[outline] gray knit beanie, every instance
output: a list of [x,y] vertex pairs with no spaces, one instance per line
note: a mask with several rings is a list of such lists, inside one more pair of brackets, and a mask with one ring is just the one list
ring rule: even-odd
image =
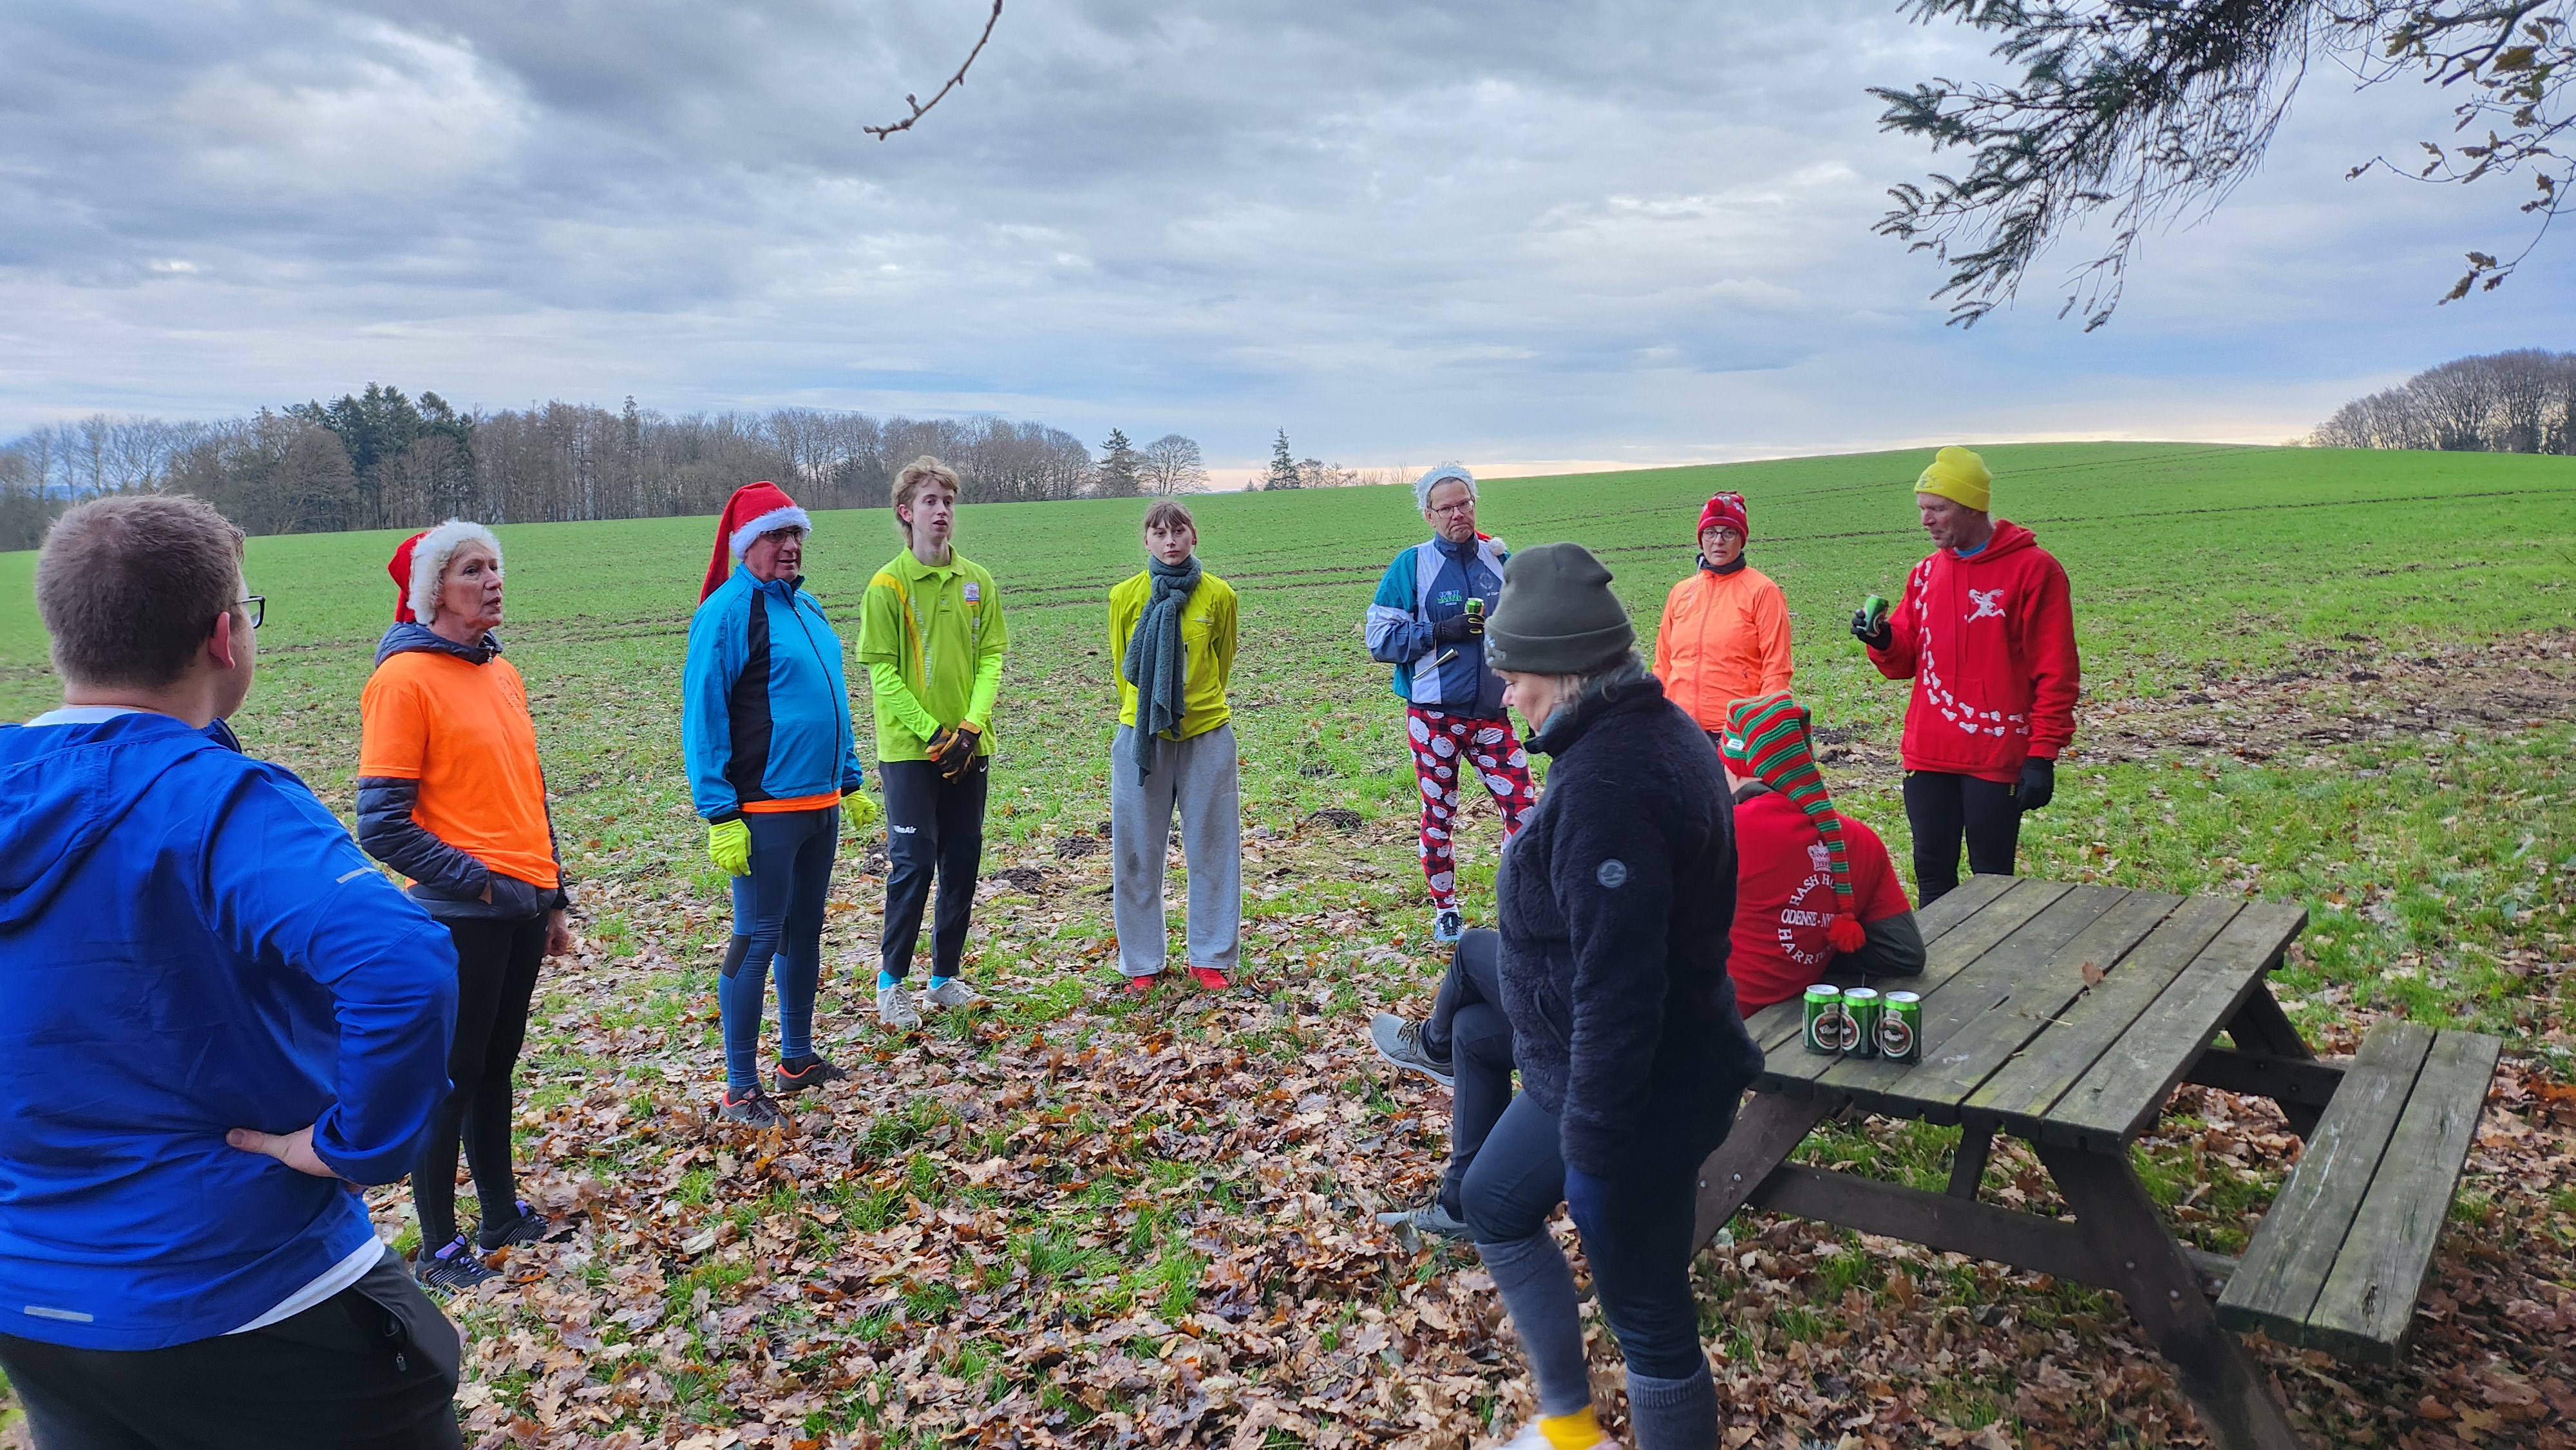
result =
[[1621,603],[1609,587],[1614,576],[1580,543],[1561,542],[1536,546],[1512,555],[1506,566],[1503,592],[1484,633],[1486,663],[1492,668],[1523,673],[1561,675],[1581,674],[1611,662],[1633,646],[1636,634]]

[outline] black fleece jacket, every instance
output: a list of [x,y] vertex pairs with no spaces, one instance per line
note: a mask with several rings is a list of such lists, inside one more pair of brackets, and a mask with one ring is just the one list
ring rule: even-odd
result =
[[1505,850],[1497,891],[1502,944],[1500,983],[1525,1090],[1559,1119],[1564,1161],[1587,1174],[1607,1180],[1685,1160],[1694,1166],[1723,1139],[1737,1100],[1761,1069],[1763,1054],[1744,1028],[1726,969],[1736,889],[1732,804],[1717,756],[1697,724],[1667,700],[1656,677],[1640,672],[1560,708],[1528,745],[1556,757],[1537,805]]

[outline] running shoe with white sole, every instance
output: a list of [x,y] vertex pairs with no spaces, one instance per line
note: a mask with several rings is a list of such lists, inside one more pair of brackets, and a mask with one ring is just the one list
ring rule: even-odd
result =
[[1436,912],[1432,940],[1439,945],[1454,945],[1462,939],[1464,928],[1462,914],[1456,908],[1442,908]]
[[1381,1056],[1396,1066],[1419,1072],[1445,1087],[1454,1087],[1453,1063],[1449,1058],[1433,1056],[1419,1040],[1424,1023],[1388,1013],[1379,1013],[1373,1017],[1369,1027],[1370,1042]]
[[980,995],[961,977],[952,977],[932,987],[923,994],[923,1006],[945,1009],[965,1008],[975,1005]]
[[1455,1239],[1467,1239],[1471,1233],[1468,1225],[1454,1216],[1435,1198],[1413,1209],[1380,1213],[1376,1215],[1377,1223],[1390,1228],[1411,1228],[1420,1233]]
[[880,988],[877,993],[877,1008],[880,1021],[883,1025],[906,1031],[918,1029],[922,1024],[920,1013],[910,1000],[901,982],[893,986]]

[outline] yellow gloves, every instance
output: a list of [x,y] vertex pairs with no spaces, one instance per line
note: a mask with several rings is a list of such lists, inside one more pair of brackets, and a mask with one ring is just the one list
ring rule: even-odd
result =
[[712,864],[732,877],[749,876],[751,840],[747,822],[738,817],[732,820],[711,824],[709,830],[708,853]]
[[844,825],[863,834],[877,823],[881,812],[874,799],[863,788],[846,792],[840,799]]

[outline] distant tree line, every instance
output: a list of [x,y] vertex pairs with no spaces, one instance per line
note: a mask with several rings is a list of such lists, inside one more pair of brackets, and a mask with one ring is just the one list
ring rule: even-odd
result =
[[408,398],[400,389],[370,384],[364,392],[210,423],[102,415],[36,429],[0,445],[0,550],[34,548],[52,516],[71,501],[102,494],[165,491],[203,496],[254,535],[423,526],[453,515],[496,523],[714,514],[736,486],[773,478],[810,508],[886,507],[893,475],[918,455],[935,454],[959,470],[967,502],[1038,501],[1192,491],[1208,484],[1198,443],[1171,433],[1139,449],[1114,430],[1098,463],[1079,438],[1041,423],[991,417],[920,419],[801,408],[669,416],[627,399],[621,411],[557,401],[523,410],[463,413],[432,391]]
[[2576,455],[2576,354],[2526,349],[2453,360],[2418,374],[2403,385],[2350,402],[2316,430],[2311,441],[2317,446]]

